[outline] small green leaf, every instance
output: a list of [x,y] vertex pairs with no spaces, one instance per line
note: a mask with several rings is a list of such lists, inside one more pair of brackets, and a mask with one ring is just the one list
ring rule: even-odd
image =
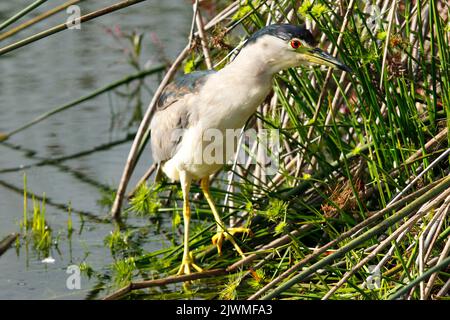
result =
[[190,58],[185,62],[183,70],[185,74],[188,74],[194,71],[195,71],[195,64],[196,66],[195,60],[195,56],[193,53]]
[[315,17],[316,18],[320,18],[323,14],[327,12],[328,10],[326,6],[322,4],[316,4],[318,5],[314,5],[311,10],[311,15]]
[[311,174],[305,173],[304,173],[302,177],[303,180],[310,180],[312,178]]
[[377,39],[382,41],[386,39],[387,37],[387,32],[385,31],[381,31],[377,33]]
[[283,222],[278,223],[276,227],[275,228],[275,234],[280,234],[284,233],[285,229],[286,231],[287,223],[285,221],[281,221]]
[[313,6],[311,2],[312,1],[307,0],[305,1],[303,1],[302,5],[299,7],[298,12],[301,16],[306,17],[309,13]]

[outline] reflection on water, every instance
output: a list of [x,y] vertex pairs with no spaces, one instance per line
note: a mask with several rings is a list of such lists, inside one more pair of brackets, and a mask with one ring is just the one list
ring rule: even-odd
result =
[[[0,146],[0,238],[18,230],[23,213],[23,176],[25,171],[28,181],[28,190],[47,198],[46,219],[52,230],[52,237],[58,246],[52,246],[50,255],[55,259],[54,263],[43,263],[42,258],[24,242],[18,251],[11,249],[0,258],[0,299],[84,298],[97,280],[83,277],[80,291],[66,289],[66,266],[85,261],[98,272],[112,261],[109,249],[105,248],[104,240],[114,227],[110,223],[101,222],[108,212],[99,203],[102,188],[117,186],[131,142],[129,135],[136,130],[136,124],[128,126],[133,115],[132,109],[136,102],[114,92],[101,96],[55,116],[15,136]],[[164,1],[148,1],[83,25],[81,30],[68,30],[0,58],[0,132],[7,132],[14,129],[44,112],[71,101],[136,71],[127,63],[123,47],[107,30],[130,33],[136,30],[144,33],[141,64],[157,64],[161,59],[151,39],[159,38],[168,57],[172,59],[185,44],[192,14],[190,2],[168,0]],[[67,17],[61,12],[41,25],[37,25],[11,39],[0,42],[0,47],[60,22]],[[0,2],[0,22],[30,3],[26,0]],[[50,158],[60,158],[107,144],[113,144],[104,150],[56,163],[32,166]],[[156,232],[151,232],[143,246],[143,250],[152,251],[164,245],[164,241]],[[146,90],[141,90],[140,97],[144,108],[150,99],[151,91],[157,85],[158,77],[151,77],[146,80]],[[143,174],[151,160],[149,152],[145,151],[131,186]],[[83,14],[110,3],[110,1],[86,1],[81,5]],[[71,237],[67,236],[68,213],[66,207],[70,203],[73,208],[72,218],[74,231]],[[65,1],[50,1],[30,15],[31,17]],[[135,227],[149,225],[146,219],[132,218],[128,222]],[[24,166],[23,170],[1,171]],[[127,92],[127,87],[119,88],[120,93]]]

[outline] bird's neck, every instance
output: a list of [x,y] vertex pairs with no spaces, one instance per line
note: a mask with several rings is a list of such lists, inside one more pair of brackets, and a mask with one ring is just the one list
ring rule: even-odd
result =
[[[273,72],[269,71],[263,60],[256,55],[248,54],[242,56],[242,51],[239,56],[224,68],[218,71],[216,75],[208,82],[202,91],[206,93],[214,92],[214,96],[208,97],[209,104],[215,107],[210,109],[211,115],[208,121],[208,126],[214,126],[222,128],[241,128],[247,120],[256,110],[258,106],[262,103],[269,93],[272,87]],[[214,123],[213,119],[221,120]]]
[[222,78],[227,80],[227,92],[233,92],[236,96],[236,100],[242,99],[241,104],[245,102],[245,106],[249,108],[249,111],[256,108],[255,103],[261,103],[271,90],[273,77],[276,71],[271,68],[270,64],[261,52],[257,52],[244,48],[235,59],[220,71]]
[[255,78],[261,81],[271,82],[273,77],[279,70],[273,67],[273,65],[268,57],[265,55],[263,50],[254,50],[254,48],[250,48],[244,47],[235,59],[224,68],[228,71],[236,73],[240,73],[243,79]]

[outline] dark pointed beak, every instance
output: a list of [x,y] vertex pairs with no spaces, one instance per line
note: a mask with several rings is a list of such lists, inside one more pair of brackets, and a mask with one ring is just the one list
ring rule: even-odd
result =
[[325,65],[330,67],[337,68],[350,73],[352,72],[352,69],[343,63],[326,52],[318,48],[315,48],[308,51],[306,55],[309,62],[321,65]]

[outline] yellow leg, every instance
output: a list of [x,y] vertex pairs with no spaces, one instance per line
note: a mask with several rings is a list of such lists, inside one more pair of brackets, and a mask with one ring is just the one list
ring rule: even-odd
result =
[[194,263],[193,255],[189,250],[189,229],[191,213],[190,209],[189,196],[189,192],[191,180],[184,172],[180,174],[180,180],[183,193],[183,208],[184,230],[184,248],[183,259],[180,267],[178,271],[177,275],[187,274],[191,274],[191,267],[192,267],[199,272],[203,271],[199,266]]
[[210,207],[213,213],[217,226],[217,233],[212,238],[212,242],[216,245],[219,255],[221,255],[222,251],[221,247],[225,239],[230,241],[233,245],[238,253],[243,257],[245,257],[243,252],[233,237],[234,234],[239,233],[248,233],[252,232],[247,228],[227,228],[221,219],[219,215],[209,191],[209,177],[201,179],[201,188]]

